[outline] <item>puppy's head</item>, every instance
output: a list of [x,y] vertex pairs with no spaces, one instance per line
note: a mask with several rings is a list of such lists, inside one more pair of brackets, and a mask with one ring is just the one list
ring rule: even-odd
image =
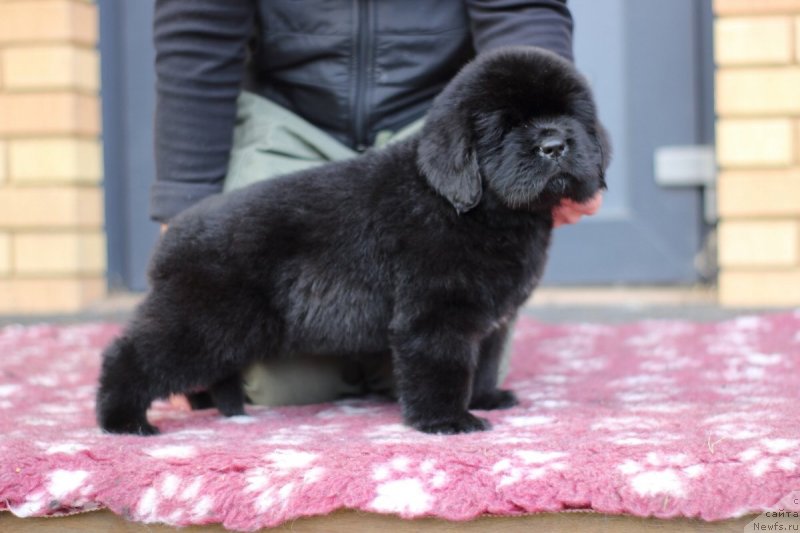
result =
[[551,209],[565,197],[583,203],[605,186],[604,175],[609,163],[610,146],[607,134],[597,118],[593,97],[586,81],[569,62],[548,51],[533,47],[507,47],[488,52],[463,68],[435,100],[428,114],[418,149],[418,167],[434,189],[442,195],[460,212],[468,211],[479,203],[485,191],[489,191],[509,208],[530,210]]

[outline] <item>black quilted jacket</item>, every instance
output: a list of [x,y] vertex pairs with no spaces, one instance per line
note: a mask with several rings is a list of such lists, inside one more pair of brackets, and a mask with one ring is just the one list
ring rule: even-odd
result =
[[564,0],[156,0],[155,31],[157,83],[156,142],[157,181],[152,190],[151,217],[164,222],[193,203],[221,189],[231,145],[237,95],[243,86],[263,95],[299,114],[348,146],[358,149],[371,144],[380,129],[395,130],[422,116],[443,86],[474,53],[506,44],[527,44],[545,47],[571,59],[572,20]]

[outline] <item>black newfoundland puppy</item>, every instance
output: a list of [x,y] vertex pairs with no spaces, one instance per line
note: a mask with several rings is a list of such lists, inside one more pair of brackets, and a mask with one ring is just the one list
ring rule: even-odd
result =
[[570,63],[546,51],[530,47],[512,47],[486,53],[466,66],[434,101],[421,134],[354,159],[286,176],[206,199],[175,218],[157,248],[150,269],[151,289],[124,332],[105,350],[97,400],[98,425],[112,433],[157,434],[145,415],[152,400],[205,388],[225,416],[244,413],[240,373],[254,361],[289,357],[297,353],[366,358],[391,354],[404,422],[427,433],[458,433],[489,429],[489,422],[470,413],[469,409],[499,409],[517,404],[513,392],[497,389],[498,363],[510,323],[541,277],[553,224],[551,211],[564,197],[583,203],[603,187],[610,148],[586,82]]

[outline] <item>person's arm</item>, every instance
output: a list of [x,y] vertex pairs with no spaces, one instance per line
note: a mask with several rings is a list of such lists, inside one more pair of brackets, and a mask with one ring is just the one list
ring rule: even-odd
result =
[[573,21],[565,0],[466,0],[475,50],[479,53],[483,51],[507,45],[527,45],[538,46],[554,52],[572,61],[573,57],[572,35]]
[[154,21],[154,42],[156,51],[157,101],[155,124],[156,181],[151,190],[150,214],[152,219],[163,223],[202,198],[221,191],[228,164],[236,113],[236,101],[241,89],[247,45],[254,24],[255,0],[156,0]]
[[603,197],[602,192],[598,192],[591,199],[584,203],[580,203],[567,199],[562,200],[560,204],[553,210],[553,218],[555,227],[578,222],[582,216],[590,216],[596,214],[602,206]]

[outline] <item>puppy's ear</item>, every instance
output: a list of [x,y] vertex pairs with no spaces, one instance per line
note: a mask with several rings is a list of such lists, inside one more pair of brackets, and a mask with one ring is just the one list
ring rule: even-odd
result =
[[595,124],[595,132],[601,152],[603,170],[607,170],[611,162],[612,148],[609,135],[605,127],[598,121]]
[[472,125],[467,114],[462,110],[456,109],[457,105],[440,103],[433,106],[426,119],[418,147],[417,162],[422,173],[433,188],[453,205],[459,213],[467,212],[478,204],[482,195],[481,176],[474,143]]
[[611,162],[612,152],[612,147],[609,134],[603,125],[598,121],[595,122],[595,133],[601,154],[601,179],[603,188],[606,188],[605,176],[605,172],[608,168]]

